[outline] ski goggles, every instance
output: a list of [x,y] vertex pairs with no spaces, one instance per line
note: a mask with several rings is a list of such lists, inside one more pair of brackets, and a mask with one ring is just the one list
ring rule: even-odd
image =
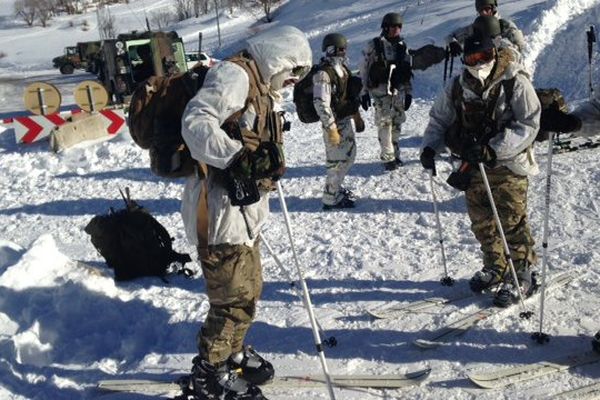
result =
[[494,49],[489,49],[487,50],[481,51],[469,54],[470,55],[464,55],[463,59],[463,63],[468,66],[475,66],[481,64],[485,64],[491,62],[495,57],[495,53]]

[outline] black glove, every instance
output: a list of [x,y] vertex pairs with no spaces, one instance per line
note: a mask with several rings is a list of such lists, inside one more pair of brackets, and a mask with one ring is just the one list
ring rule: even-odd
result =
[[445,59],[446,51],[444,48],[440,47],[430,44],[428,44],[416,50],[409,50],[409,53],[412,57],[412,70],[425,70],[431,66],[435,64],[439,63]]
[[433,171],[432,172],[432,176],[436,176],[436,170],[434,158],[436,154],[435,150],[429,147],[425,147],[422,152],[420,156],[420,161],[424,169]]
[[461,55],[463,51],[462,48],[462,46],[455,40],[454,40],[450,42],[448,46],[449,46],[450,54],[452,57],[456,57]]
[[367,111],[371,105],[372,105],[370,96],[368,92],[361,96],[361,105],[363,109],[363,110]]
[[540,121],[540,129],[544,131],[549,131],[553,132],[566,133],[574,132],[580,130],[582,125],[582,121],[577,116],[563,112],[555,108],[552,107],[542,111]]
[[404,106],[404,111],[407,111],[410,107],[412,103],[412,96],[411,94],[407,94],[405,95]]
[[465,149],[463,152],[463,159],[472,164],[485,163],[493,163],[496,159],[496,155],[494,151],[491,147],[487,145],[473,144]]

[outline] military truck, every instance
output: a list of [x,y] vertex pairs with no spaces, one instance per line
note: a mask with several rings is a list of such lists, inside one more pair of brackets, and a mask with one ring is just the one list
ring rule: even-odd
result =
[[100,81],[105,87],[109,93],[113,103],[120,104],[127,103],[136,86],[152,75],[159,76],[166,76],[180,72],[184,72],[188,70],[186,63],[184,47],[182,40],[175,32],[140,32],[134,32],[118,35],[116,39],[108,39],[103,41],[97,64],[98,70],[97,74]]
[[95,68],[96,65],[95,58],[99,51],[101,46],[101,41],[91,41],[89,42],[80,42],[73,46],[65,47],[64,54],[53,59],[53,66],[59,69],[62,74],[72,74],[77,69],[81,69],[89,72],[96,73]]

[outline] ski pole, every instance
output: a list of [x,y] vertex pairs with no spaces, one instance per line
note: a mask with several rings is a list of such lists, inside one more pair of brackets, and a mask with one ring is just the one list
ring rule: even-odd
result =
[[447,80],[448,64],[450,56],[450,50],[449,46],[446,46],[445,52],[444,69],[444,73],[443,78],[444,84]]
[[[267,240],[264,235],[260,234],[260,238],[267,249],[269,253],[273,258],[280,269],[282,271],[287,275],[288,279],[291,283],[290,285],[292,288],[296,296],[299,297],[303,304],[306,306],[304,303],[304,298],[299,292],[288,271],[284,268],[283,264],[274,251]],[[331,336],[323,341],[326,346],[331,348],[337,346],[337,339],[333,336]],[[322,327],[315,318],[319,331],[322,336],[326,336]]]
[[593,88],[592,75],[592,67],[593,49],[593,45],[596,41],[596,36],[594,26],[590,25],[589,31],[586,31],[587,36],[588,52],[589,75],[589,81],[590,99],[592,99],[594,90]]
[[436,193],[434,187],[434,174],[431,169],[429,172],[433,207],[436,219],[439,240],[441,251],[443,265],[444,271],[444,277],[440,281],[443,286],[453,286],[455,280],[449,276],[447,267],[447,263],[444,244],[444,239],[441,224],[437,202],[437,198]]
[[335,396],[333,388],[332,381],[328,368],[323,348],[317,327],[308,289],[302,270],[299,263],[295,247],[287,208],[280,181],[277,181],[276,184],[278,195],[286,226],[292,252],[298,275],[299,281],[301,284],[304,297],[304,303],[306,307],[311,325],[316,348],[317,352],[319,356],[331,400],[335,400]]
[[524,311],[519,316],[524,319],[529,319],[534,313],[526,310],[523,297],[514,265],[513,261],[510,255],[510,251],[497,209],[491,190],[483,162],[479,162],[478,165],[486,190],[498,229],[498,231],[501,237],[505,252],[505,256],[508,261],[511,273],[518,293],[520,302]]
[[545,199],[544,221],[542,245],[543,249],[542,271],[541,284],[540,309],[539,328],[539,332],[533,333],[532,338],[541,344],[545,343],[549,341],[549,335],[544,333],[543,332],[543,325],[544,309],[548,256],[549,216],[551,183],[553,148],[553,140],[554,132],[550,132],[549,140],[547,160],[546,188]]

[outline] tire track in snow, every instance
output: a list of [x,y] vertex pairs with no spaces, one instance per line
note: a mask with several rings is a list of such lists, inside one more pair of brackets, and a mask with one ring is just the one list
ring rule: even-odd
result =
[[524,65],[535,74],[537,59],[544,49],[553,42],[555,36],[567,23],[571,19],[583,13],[587,10],[599,4],[599,0],[557,0],[554,6],[548,10],[543,12],[540,18],[535,22],[537,28],[527,39],[529,49],[524,58]]

